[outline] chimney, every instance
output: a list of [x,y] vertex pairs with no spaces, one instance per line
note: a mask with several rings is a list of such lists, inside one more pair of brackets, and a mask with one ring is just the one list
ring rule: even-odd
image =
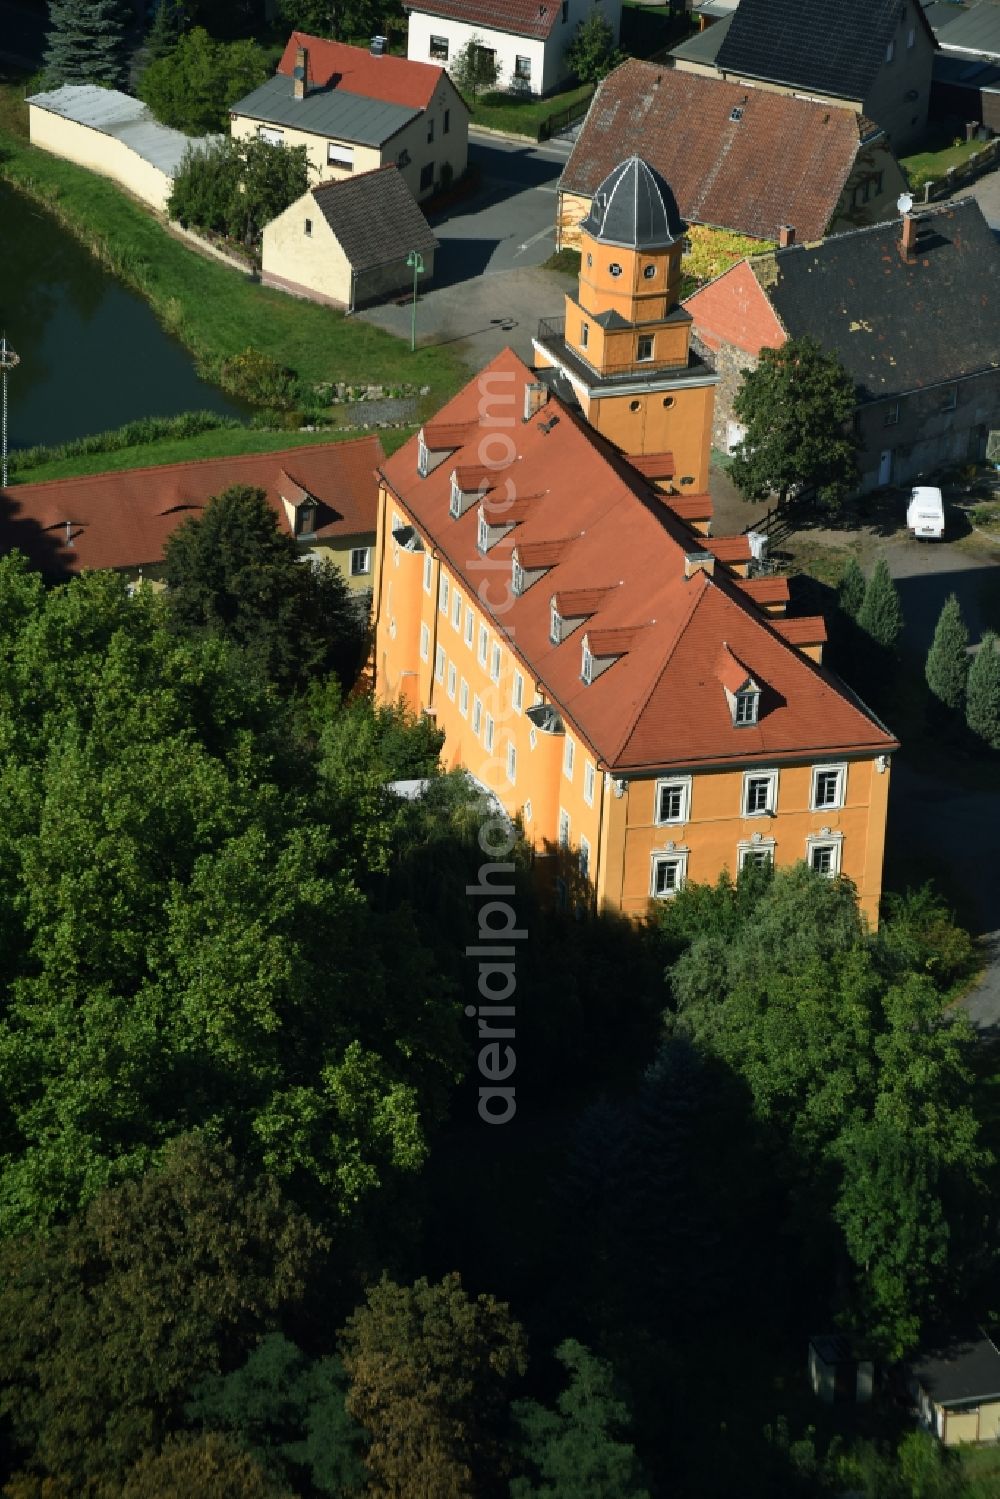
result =
[[711,578],[714,574],[715,557],[713,553],[704,550],[685,553],[684,561],[685,565],[685,580],[689,579],[699,572],[704,572]]
[[526,383],[524,390],[524,404],[523,421],[528,422],[535,415],[544,408],[547,402],[549,393],[548,388],[543,382]]
[[910,265],[916,261],[917,227],[917,220],[908,212],[903,214],[901,229],[901,238],[899,242],[899,249],[902,259]]
[[293,94],[295,99],[304,99],[307,93],[308,85],[307,79],[308,67],[308,50],[303,46],[299,46],[296,51],[296,58],[293,76]]
[[795,226],[788,224],[781,224],[778,229],[778,247],[782,249],[787,248],[795,243]]

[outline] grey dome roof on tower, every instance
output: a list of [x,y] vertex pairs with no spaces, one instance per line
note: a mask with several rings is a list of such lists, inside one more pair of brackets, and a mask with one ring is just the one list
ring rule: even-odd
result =
[[685,228],[670,186],[662,176],[639,156],[634,155],[614,168],[600,185],[594,195],[589,213],[581,225],[582,230],[607,243],[635,249],[665,248],[677,240]]

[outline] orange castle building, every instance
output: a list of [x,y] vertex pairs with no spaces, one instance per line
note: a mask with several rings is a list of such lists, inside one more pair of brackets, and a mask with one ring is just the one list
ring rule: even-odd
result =
[[789,589],[783,579],[751,577],[748,538],[712,538],[706,487],[714,373],[689,350],[690,319],[676,307],[680,224],[665,182],[635,157],[602,184],[585,225],[580,297],[568,299],[565,329],[540,333],[536,371],[507,349],[381,468],[374,588],[376,685],[379,695],[432,715],[443,732],[445,764],[464,767],[496,794],[562,883],[570,865],[586,880],[598,905],[638,916],[689,880],[709,881],[750,861],[798,862],[853,879],[869,919],[878,920],[891,753],[898,743],[822,663],[823,620],[785,617]]

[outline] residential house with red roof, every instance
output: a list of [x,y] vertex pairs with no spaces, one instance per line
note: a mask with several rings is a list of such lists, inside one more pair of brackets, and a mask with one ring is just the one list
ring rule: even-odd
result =
[[259,137],[273,144],[305,147],[316,180],[341,179],[394,163],[414,198],[422,200],[466,171],[468,155],[468,110],[444,68],[293,31],[274,76],[231,107],[231,136],[241,139]]
[[[891,734],[823,663],[824,623],[819,617],[789,617],[785,580],[752,577],[749,538],[710,536],[711,502],[675,486],[670,454],[624,444],[596,429],[566,371],[554,364],[533,370],[506,349],[381,468],[374,591],[377,693],[430,715],[443,732],[446,764],[464,767],[520,818],[541,869],[550,869],[558,890],[637,917],[690,880],[709,881],[751,863],[808,861],[821,874],[850,876],[870,920],[877,921],[891,753],[898,747]],[[661,303],[672,272],[671,210],[654,173],[625,162],[595,197],[588,236],[595,265],[579,299],[592,321],[606,311],[612,331],[653,338],[647,397],[662,403],[662,359],[668,371],[689,325],[656,304],[646,336],[638,322],[650,263]],[[638,389],[639,371],[601,369],[604,357],[568,325],[564,336],[596,382]],[[695,436],[675,435],[697,453],[707,444],[712,386],[686,408]]]
[[299,446],[265,454],[224,457],[12,486],[0,492],[0,555],[19,548],[51,581],[62,581],[83,570],[109,568],[154,582],[160,575],[167,538],[186,518],[199,516],[212,497],[234,487],[262,488],[283,532],[295,538],[302,558],[326,559],[340,568],[351,590],[361,598],[371,592],[377,499],[376,471],[385,456],[377,435],[350,441]]
[[891,217],[906,183],[884,131],[863,115],[814,101],[632,58],[602,81],[558,183],[557,247],[579,248],[579,226],[589,212],[593,194],[614,166],[631,153],[640,153],[670,184],[685,221],[775,243],[783,235],[809,241]]
[[578,28],[596,9],[611,26],[616,43],[620,34],[621,0],[505,0],[501,6],[486,0],[404,0],[409,16],[407,52],[409,59],[452,66],[457,56],[473,41],[492,56],[498,71],[498,88],[538,95],[550,92],[566,80],[569,71],[565,56]]

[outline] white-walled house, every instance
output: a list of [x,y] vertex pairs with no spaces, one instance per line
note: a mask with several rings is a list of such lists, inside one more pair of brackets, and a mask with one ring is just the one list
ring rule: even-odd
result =
[[569,71],[565,56],[579,25],[597,10],[611,26],[616,44],[620,34],[621,0],[500,0],[415,0],[409,5],[408,59],[449,67],[473,38],[495,54],[499,71],[498,88],[540,94],[550,93],[565,81]]

